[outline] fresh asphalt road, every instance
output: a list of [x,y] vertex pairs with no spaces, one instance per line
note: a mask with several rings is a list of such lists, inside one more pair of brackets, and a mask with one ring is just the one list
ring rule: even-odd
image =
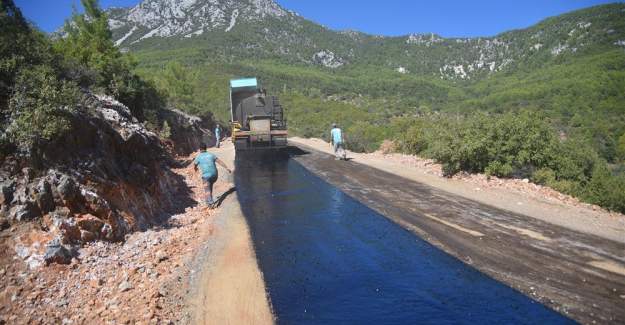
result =
[[236,182],[242,210],[249,223],[258,260],[278,323],[288,324],[319,323],[429,323],[436,324],[455,323],[569,323],[573,321],[499,282],[432,245],[410,231],[327,182],[328,174],[321,178],[314,174],[314,163],[328,162],[332,171],[347,166],[316,153],[308,153],[293,159],[238,159],[237,164]]

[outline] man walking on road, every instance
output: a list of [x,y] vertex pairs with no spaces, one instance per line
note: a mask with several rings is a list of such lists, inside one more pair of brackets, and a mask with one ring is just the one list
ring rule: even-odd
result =
[[331,138],[331,142],[333,146],[336,160],[342,159],[345,160],[346,158],[346,153],[344,148],[343,141],[342,130],[338,127],[336,123],[332,123]]
[[218,158],[214,154],[207,152],[207,147],[205,144],[201,144],[201,153],[195,158],[194,163],[194,168],[197,172],[199,166],[201,172],[206,194],[207,194],[206,201],[207,206],[211,207],[215,202],[213,198],[213,184],[217,181],[218,175],[216,163],[220,165],[225,169],[232,175],[232,172],[223,161]]
[[220,139],[221,131],[220,126],[218,123],[215,128],[214,135],[215,133],[216,148],[219,148],[220,146]]

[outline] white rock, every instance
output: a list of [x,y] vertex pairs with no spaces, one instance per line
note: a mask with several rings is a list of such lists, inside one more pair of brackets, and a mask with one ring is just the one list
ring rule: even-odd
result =
[[313,61],[323,65],[329,68],[335,69],[344,65],[344,63],[342,59],[334,54],[332,51],[327,50],[323,50],[319,52],[318,52],[313,55]]
[[137,30],[137,27],[135,26],[133,26],[130,31],[121,38],[115,42],[115,46],[119,46],[120,45],[129,37]]
[[[195,0],[144,0],[127,12],[125,16],[110,18],[109,23],[114,30],[128,24],[137,26],[139,30],[145,30],[139,39],[133,43],[153,37],[165,37],[180,36],[189,37],[200,34],[207,30],[212,30],[224,28],[226,32],[231,30],[239,20],[243,19],[247,21],[254,22],[270,17],[287,17],[296,15],[285,10],[272,0],[241,0],[237,1],[227,0],[207,0],[203,1]],[[116,40],[116,44],[121,44],[129,35],[127,34]],[[228,23],[226,16],[231,16]],[[132,32],[137,33],[138,29]]]
[[397,68],[396,71],[402,74],[406,74],[409,73],[409,70],[404,67],[401,66]]
[[560,54],[567,49],[568,49],[569,46],[567,44],[563,44],[559,43],[556,47],[552,48],[551,53],[552,55],[556,56]]
[[121,291],[119,292],[124,292],[133,289],[133,287],[131,283],[129,281],[125,280],[126,281],[123,281],[119,284],[118,289]]
[[232,13],[231,19],[228,28],[226,28],[225,32],[229,32],[235,25],[236,24],[236,20],[239,14],[239,10],[237,9],[235,9]]

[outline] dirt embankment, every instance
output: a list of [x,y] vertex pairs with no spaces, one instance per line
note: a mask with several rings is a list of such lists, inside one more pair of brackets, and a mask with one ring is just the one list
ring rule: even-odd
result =
[[86,93],[70,119],[70,131],[50,143],[33,145],[29,152],[17,152],[0,158],[0,231],[7,228],[25,230],[17,233],[13,230],[8,236],[14,241],[21,257],[27,260],[30,267],[35,269],[44,264],[55,263],[68,264],[82,244],[98,241],[120,241],[130,232],[144,230],[163,222],[180,204],[171,200],[175,188],[184,186],[184,178],[170,170],[176,163],[172,157],[172,150],[188,154],[197,147],[202,136],[199,120],[175,111],[168,110],[172,140],[163,140],[155,133],[149,130],[134,116],[129,108],[110,97]]
[[[597,206],[586,204],[568,195],[563,194],[546,187],[530,183],[525,180],[501,179],[494,177],[489,179],[484,175],[459,174],[451,178],[447,178],[442,175],[441,166],[432,161],[414,156],[399,154],[385,154],[380,152],[365,154],[349,152],[348,157],[359,163],[366,165],[476,201],[510,211],[528,216],[563,227],[620,242],[625,244],[625,215],[619,213],[607,211]],[[319,139],[305,139],[295,137],[288,140],[295,144],[302,144],[323,152],[332,153],[331,145]]]

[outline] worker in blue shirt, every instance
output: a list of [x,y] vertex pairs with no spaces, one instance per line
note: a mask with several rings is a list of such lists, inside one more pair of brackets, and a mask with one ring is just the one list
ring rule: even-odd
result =
[[223,161],[222,161],[213,154],[206,151],[208,147],[204,144],[200,144],[201,151],[199,155],[195,158],[194,163],[194,168],[196,172],[199,166],[201,173],[203,182],[205,187],[205,191],[207,196],[206,201],[207,206],[211,207],[215,202],[213,198],[213,184],[217,181],[218,175],[216,163],[220,165],[225,169],[231,174],[232,172]]
[[221,129],[219,124],[217,124],[215,128],[214,135],[215,133],[216,148],[218,148],[220,147],[221,133]]
[[332,124],[331,137],[331,143],[334,149],[335,157],[336,160],[342,159],[345,160],[346,158],[346,152],[344,146],[344,141],[342,131],[337,125],[338,124],[334,123]]

